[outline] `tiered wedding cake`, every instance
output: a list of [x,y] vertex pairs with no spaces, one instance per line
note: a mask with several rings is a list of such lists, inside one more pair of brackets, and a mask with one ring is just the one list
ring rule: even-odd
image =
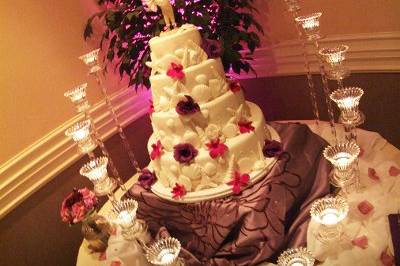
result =
[[202,39],[195,25],[186,24],[177,29],[166,32],[150,40],[151,61],[146,64],[152,68],[151,81],[153,101],[153,107],[151,118],[154,132],[149,141],[148,148],[152,160],[148,168],[155,171],[158,181],[151,189],[161,197],[173,200],[172,190],[177,187],[186,191],[186,195],[181,198],[182,201],[191,202],[229,194],[238,189],[231,181],[240,175],[248,175],[250,180],[236,180],[245,186],[264,176],[275,160],[271,158],[265,158],[263,154],[265,140],[280,139],[275,131],[265,124],[263,113],[256,104],[245,101],[243,92],[237,82],[227,81],[220,58],[209,58],[201,47]]

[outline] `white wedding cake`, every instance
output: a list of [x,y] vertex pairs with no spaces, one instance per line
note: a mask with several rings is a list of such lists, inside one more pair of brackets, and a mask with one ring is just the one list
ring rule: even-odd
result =
[[243,92],[237,82],[227,80],[220,58],[208,58],[207,54],[201,47],[202,39],[198,30],[194,25],[187,24],[150,39],[151,61],[146,64],[153,69],[150,78],[152,91],[153,107],[151,118],[154,134],[149,138],[148,149],[151,159],[150,167],[156,174],[158,181],[152,188],[154,192],[162,197],[173,200],[172,190],[176,186],[184,187],[186,194],[181,200],[196,201],[232,193],[232,189],[227,183],[234,178],[235,173],[246,174],[250,176],[249,184],[264,175],[271,166],[274,159],[264,157],[263,152],[264,142],[272,138],[279,139],[275,131],[266,125],[262,111],[256,104],[245,101]]

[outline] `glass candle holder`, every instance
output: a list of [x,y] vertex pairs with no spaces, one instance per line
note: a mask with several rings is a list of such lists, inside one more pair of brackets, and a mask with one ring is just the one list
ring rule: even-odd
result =
[[149,262],[154,265],[169,265],[173,266],[184,265],[181,260],[179,260],[178,256],[180,252],[181,248],[180,242],[176,239],[171,237],[167,237],[159,240],[148,248],[146,253],[146,257]]
[[101,71],[101,67],[98,61],[98,57],[99,55],[100,49],[97,49],[90,52],[79,57],[79,59],[83,61],[86,65],[90,67],[90,73],[94,73],[99,71],[100,69]]
[[90,108],[90,105],[86,97],[86,95],[87,83],[84,83],[77,86],[65,92],[64,95],[65,97],[69,98],[76,108],[78,113],[84,112]]
[[138,208],[138,201],[131,199],[127,199],[125,200],[117,201],[114,205],[112,210],[109,215],[110,219],[116,224],[122,228],[122,236],[127,240],[139,239],[141,243],[146,243],[150,240],[147,231],[147,226],[136,219],[136,215]]
[[306,248],[302,247],[299,248],[289,249],[283,252],[278,258],[277,264],[280,266],[310,266],[314,265],[315,260],[312,255]]
[[88,153],[92,151],[96,148],[96,143],[94,139],[92,138],[91,133],[91,121],[89,120],[85,120],[80,122],[76,123],[65,131],[65,135],[72,138],[78,145],[78,148],[81,153]]
[[340,197],[328,197],[326,198],[318,199],[312,204],[310,212],[312,219],[321,225],[317,237],[318,240],[324,243],[334,241],[340,240],[342,233],[340,222],[344,220],[347,216],[349,209],[348,202],[344,198]]
[[285,3],[287,7],[287,10],[290,12],[296,12],[300,10],[300,5],[298,1],[299,0],[284,0]]
[[117,185],[115,181],[108,176],[107,168],[108,162],[107,157],[99,157],[90,161],[83,166],[82,166],[80,170],[80,174],[86,177],[93,182],[94,186],[94,192],[99,196],[109,195],[112,194]]
[[331,93],[330,97],[338,106],[341,112],[339,119],[339,122],[347,125],[355,127],[362,124],[365,120],[365,117],[363,113],[359,111],[359,103],[362,96],[364,92],[361,88],[357,87],[347,87],[343,89],[338,89]]
[[344,187],[350,184],[355,181],[355,176],[356,172],[353,165],[358,156],[360,152],[359,146],[354,142],[347,142],[343,143],[339,143],[334,146],[329,146],[324,149],[323,154],[326,159],[331,162],[334,167],[333,172],[331,176],[331,182],[334,186],[339,187]]
[[319,20],[322,14],[321,12],[316,12],[318,13],[313,13],[309,15],[296,17],[295,21],[301,25],[307,37],[307,39],[311,41],[320,39],[321,38],[319,30],[320,22]]
[[350,72],[349,71],[348,69],[343,67],[343,63],[346,57],[346,52],[348,51],[349,47],[350,46],[344,45],[340,45],[338,46],[327,48],[323,48],[319,50],[319,54],[323,59],[325,62],[329,64],[331,68],[329,72],[328,73],[328,77],[335,80],[339,80],[343,79],[348,76]]

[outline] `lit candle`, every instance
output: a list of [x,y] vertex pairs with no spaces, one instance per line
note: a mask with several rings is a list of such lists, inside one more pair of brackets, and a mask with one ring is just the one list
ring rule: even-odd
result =
[[334,157],[334,159],[339,167],[343,167],[349,164],[352,156],[349,153],[345,152],[338,152]]
[[322,215],[321,219],[323,223],[323,224],[328,225],[333,225],[338,223],[338,211],[335,209],[331,208],[327,208]]
[[128,211],[124,210],[119,213],[118,218],[121,223],[122,224],[126,226],[128,226],[132,224],[133,218],[132,216]]
[[160,261],[162,264],[166,264],[171,262],[175,259],[176,255],[172,252],[171,251],[170,249],[165,249],[160,252]]

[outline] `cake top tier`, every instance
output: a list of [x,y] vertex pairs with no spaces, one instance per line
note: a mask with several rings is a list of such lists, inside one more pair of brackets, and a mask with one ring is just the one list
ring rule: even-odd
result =
[[151,57],[152,61],[161,60],[166,54],[172,54],[176,55],[176,52],[183,48],[186,43],[190,41],[197,45],[201,46],[201,37],[197,27],[191,24],[185,24],[180,27],[166,32],[161,32],[160,36],[154,37],[149,41],[151,52]]

